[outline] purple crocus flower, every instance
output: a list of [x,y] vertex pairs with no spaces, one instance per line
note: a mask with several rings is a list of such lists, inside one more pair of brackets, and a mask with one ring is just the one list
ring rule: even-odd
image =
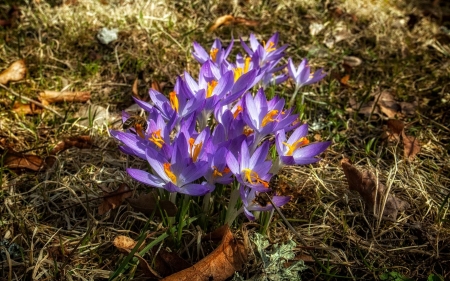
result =
[[197,61],[201,64],[203,64],[207,61],[210,60],[216,64],[219,65],[226,63],[226,59],[231,51],[233,46],[234,40],[232,40],[229,46],[225,49],[222,48],[221,40],[216,39],[213,44],[209,52],[210,53],[206,52],[204,48],[200,44],[196,42],[193,43],[193,50],[192,54]]
[[[266,200],[265,195],[262,195],[254,189],[249,188],[245,188],[245,187],[241,185],[240,190],[240,195],[243,202],[243,207],[245,216],[250,220],[255,220],[254,215],[250,212],[255,211],[270,211],[274,209],[274,208],[270,202],[264,203],[259,202],[256,196],[262,196],[262,198]],[[276,207],[280,207],[284,205],[290,201],[291,197],[289,196],[273,196],[271,199]]]
[[327,148],[328,148],[331,142],[321,142],[310,144],[306,136],[308,132],[308,125],[304,124],[296,129],[286,141],[285,131],[281,130],[277,133],[276,138],[276,148],[278,153],[280,157],[280,164],[291,165],[295,164],[300,165],[313,164],[321,159],[315,157],[323,152]]
[[288,68],[289,76],[295,81],[296,87],[297,88],[315,83],[319,81],[326,76],[326,72],[325,74],[322,69],[317,70],[312,74],[311,74],[307,59],[303,59],[298,68],[295,67],[293,63],[291,58],[289,58],[288,63]]
[[236,177],[237,180],[242,184],[261,192],[266,192],[269,187],[269,181],[272,175],[268,173],[272,164],[272,161],[266,161],[269,146],[268,142],[264,142],[261,146],[256,149],[251,157],[246,139],[241,143],[241,148],[238,156],[236,157],[233,153],[229,152],[226,157],[226,161],[229,168]]
[[284,100],[276,97],[269,101],[267,101],[262,88],[260,89],[254,98],[249,92],[244,98],[244,113],[243,117],[248,126],[256,132],[255,137],[255,145],[257,145],[262,138],[267,135],[289,126],[297,119],[298,115],[291,115],[290,112],[286,112],[283,110],[284,104]]
[[259,42],[256,38],[254,34],[250,34],[249,40],[250,42],[250,47],[241,39],[241,44],[244,49],[251,58],[255,53],[259,55],[260,66],[268,62],[280,59],[284,56],[284,51],[287,47],[287,45],[282,46],[278,48],[276,47],[278,43],[279,34],[275,33],[267,42],[262,45]]
[[190,157],[185,157],[186,150],[188,149],[186,137],[182,134],[180,134],[174,146],[173,150],[174,152],[170,161],[165,158],[162,154],[150,148],[146,150],[146,156],[148,162],[155,172],[155,175],[142,170],[129,168],[127,171],[130,176],[141,183],[158,188],[163,188],[170,192],[174,192],[196,196],[200,196],[210,192],[215,188],[211,185],[205,182],[199,183],[192,183],[204,175],[208,169],[208,162],[203,161],[193,162]]

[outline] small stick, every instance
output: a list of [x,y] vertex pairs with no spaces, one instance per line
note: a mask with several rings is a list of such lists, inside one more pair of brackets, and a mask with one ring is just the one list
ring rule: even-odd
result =
[[52,112],[62,118],[64,118],[64,116],[55,110],[49,107],[44,105],[41,103],[27,97],[21,95],[15,92],[4,85],[0,83],[0,87],[1,87],[10,93],[26,101],[34,104],[40,107],[48,110]]

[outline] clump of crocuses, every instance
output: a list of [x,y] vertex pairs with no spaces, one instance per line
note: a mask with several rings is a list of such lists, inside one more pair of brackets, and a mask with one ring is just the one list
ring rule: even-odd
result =
[[[198,79],[194,78],[187,72],[176,78],[174,89],[167,97],[154,90],[150,90],[151,103],[135,99],[136,103],[147,112],[147,124],[144,131],[137,132],[133,127],[125,132],[111,131],[112,135],[121,142],[120,148],[123,152],[140,158],[148,162],[152,169],[144,170],[132,168],[126,169],[129,175],[141,183],[168,191],[173,199],[179,193],[194,196],[205,196],[207,201],[204,205],[208,206],[218,185],[231,189],[226,222],[231,223],[242,211],[249,219],[254,220],[254,211],[269,211],[273,209],[272,204],[263,204],[255,198],[263,193],[272,194],[272,202],[277,206],[282,206],[290,200],[289,196],[278,196],[272,193],[269,184],[271,178],[284,165],[302,165],[314,163],[320,160],[316,156],[324,151],[331,143],[327,142],[309,143],[307,138],[308,126],[300,122],[291,109],[285,109],[285,100],[276,96],[268,101],[264,92],[265,88],[285,81],[291,77],[296,86],[295,93],[303,86],[317,82],[325,76],[321,69],[311,74],[306,59],[302,61],[297,70],[290,58],[287,65],[280,65],[284,57],[286,46],[277,47],[279,34],[275,34],[262,45],[252,33],[249,46],[241,38],[241,44],[246,53],[237,55],[235,61],[230,61],[228,57],[233,47],[233,42],[227,48],[223,48],[220,40],[216,39],[209,51],[194,42],[192,55],[201,65]],[[278,155],[274,158],[269,156],[270,146],[274,146]],[[125,112],[123,116],[124,121],[129,117]],[[274,136],[275,140],[271,142],[269,136]]]

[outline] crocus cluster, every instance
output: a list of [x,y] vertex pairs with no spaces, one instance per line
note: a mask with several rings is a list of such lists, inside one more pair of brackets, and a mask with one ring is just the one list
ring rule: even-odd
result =
[[[320,160],[316,156],[321,153],[330,145],[329,141],[310,144],[307,138],[308,126],[299,122],[297,114],[293,114],[292,109],[285,109],[285,100],[276,96],[268,101],[264,91],[267,87],[281,83],[292,77],[297,89],[320,80],[326,75],[320,70],[312,74],[305,58],[297,70],[290,58],[287,65],[280,65],[287,45],[278,47],[278,34],[274,34],[267,42],[261,44],[252,33],[249,46],[241,38],[241,45],[246,53],[237,55],[235,61],[228,59],[234,43],[223,49],[220,39],[216,39],[208,52],[200,44],[194,42],[192,55],[201,65],[198,78],[194,78],[187,72],[177,78],[173,91],[167,96],[152,89],[149,94],[151,99],[149,103],[136,99],[134,100],[146,113],[147,126],[133,127],[125,131],[111,131],[112,136],[121,142],[120,149],[124,153],[135,156],[147,161],[151,167],[148,171],[132,168],[127,169],[128,174],[137,181],[150,186],[166,190],[172,194],[179,193],[194,196],[202,196],[213,192],[218,185],[227,186],[232,189],[231,194],[238,208],[234,214],[244,213],[251,221],[255,218],[252,212],[273,210],[272,204],[264,204],[255,199],[263,193],[271,194],[273,203],[277,206],[282,206],[290,200],[289,196],[279,196],[273,193],[269,186],[270,179],[284,165],[312,164]],[[269,149],[275,145],[277,154],[274,158],[269,155]],[[124,122],[130,117],[127,113],[123,113]]]

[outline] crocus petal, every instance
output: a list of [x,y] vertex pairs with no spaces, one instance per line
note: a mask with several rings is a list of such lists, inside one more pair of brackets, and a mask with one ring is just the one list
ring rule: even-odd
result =
[[144,184],[155,187],[160,188],[164,188],[162,187],[166,184],[165,183],[162,179],[151,174],[147,172],[137,169],[128,168],[127,171],[130,176],[136,180]]
[[236,175],[239,174],[240,174],[241,170],[239,168],[239,163],[236,158],[237,157],[234,157],[233,153],[229,152],[227,154],[227,164],[229,169],[230,167],[231,172]]
[[295,159],[305,157],[312,157],[316,156],[326,150],[331,143],[332,142],[320,142],[316,143],[310,144],[305,147],[300,148],[294,151],[293,155]]
[[193,196],[201,196],[206,194],[210,192],[213,190],[213,186],[208,184],[189,184],[180,188],[178,192],[185,194],[187,194]]

